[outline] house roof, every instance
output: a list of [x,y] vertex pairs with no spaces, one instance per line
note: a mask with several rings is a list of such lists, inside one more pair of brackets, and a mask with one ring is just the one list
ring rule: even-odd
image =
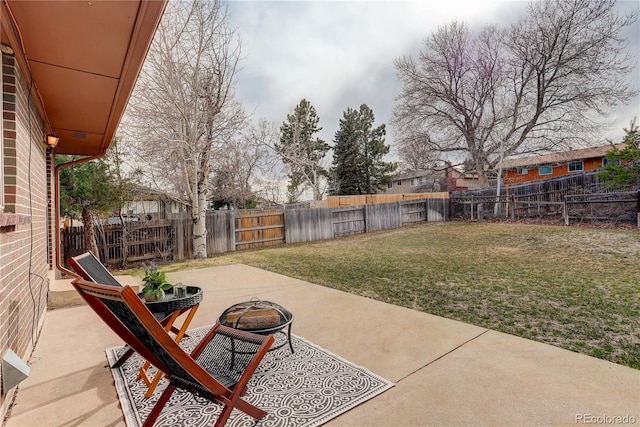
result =
[[508,169],[546,164],[552,164],[565,163],[570,161],[588,159],[593,158],[604,157],[613,147],[624,148],[625,144],[622,143],[618,144],[611,144],[602,146],[578,149],[536,156],[516,158],[506,159],[503,162],[503,168]]
[[190,204],[185,200],[183,200],[168,193],[163,191],[147,187],[140,185],[134,185],[134,200],[156,200],[160,199],[165,200],[169,200],[181,204],[186,205]]
[[0,0],[2,43],[12,48],[29,84],[33,82],[32,93],[45,120],[46,132],[54,132],[61,138],[55,153],[62,154],[96,155],[104,153],[110,144],[127,103],[166,5],[166,0],[88,1],[42,1]]

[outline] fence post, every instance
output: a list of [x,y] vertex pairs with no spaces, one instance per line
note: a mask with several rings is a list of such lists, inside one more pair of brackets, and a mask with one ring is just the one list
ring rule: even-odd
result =
[[569,224],[568,205],[568,203],[565,196],[563,206],[563,214],[565,226],[568,226]]
[[228,233],[228,248],[231,252],[236,250],[236,218],[235,211],[229,210],[227,214],[228,222],[229,226]]
[[472,194],[471,199],[471,208],[470,219],[473,220],[474,218],[474,197]]
[[363,206],[363,210],[364,228],[364,233],[367,233],[369,228],[368,225],[368,207],[369,205],[365,203]]
[[[282,229],[283,239],[283,243],[287,243],[286,230],[286,221],[284,209],[283,210],[281,213],[282,219]],[[311,204],[310,205],[311,207]]]
[[515,215],[516,208],[516,204],[515,195],[511,194],[513,195],[510,195],[511,207],[511,213],[510,211],[512,221],[514,221],[515,223],[516,217],[516,213]]
[[482,223],[483,221],[483,203],[479,203],[477,209],[477,221],[478,223]]
[[640,190],[638,190],[637,193],[637,226],[640,230]]
[[132,235],[130,228],[133,226],[132,223],[126,223],[130,225],[128,226],[123,223],[122,233],[123,233],[122,239],[123,241],[123,266],[125,269],[129,261],[128,260],[130,256],[131,248],[131,243],[130,243]]
[[185,240],[185,233],[184,220],[181,216],[179,219],[177,218],[172,219],[172,227],[174,231],[174,237],[175,241],[173,249],[173,256],[175,260],[184,260],[185,258],[184,250]]

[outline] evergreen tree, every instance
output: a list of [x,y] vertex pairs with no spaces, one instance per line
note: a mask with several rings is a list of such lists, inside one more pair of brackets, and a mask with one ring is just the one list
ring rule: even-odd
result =
[[389,146],[385,144],[386,129],[384,124],[374,128],[373,124],[375,120],[373,112],[366,104],[362,104],[359,110],[348,108],[344,113],[334,139],[334,152],[332,172],[332,194],[341,195],[373,194],[385,188],[391,178],[391,174],[396,168],[396,164],[383,161],[383,157],[389,153]]
[[619,149],[615,146],[605,155],[608,162],[603,171],[597,175],[601,179],[609,186],[632,185],[637,186],[640,182],[640,132],[634,118],[631,123],[629,129],[624,129],[626,134],[622,142],[626,144],[625,148]]
[[290,182],[288,188],[291,198],[300,193],[304,187],[312,188],[315,200],[319,200],[323,197],[320,188],[320,179],[327,176],[327,172],[320,164],[330,147],[326,142],[315,136],[322,128],[318,126],[319,118],[314,107],[306,99],[302,99],[291,114],[287,114],[287,121],[283,123],[280,129],[281,133],[280,143],[275,145],[276,150],[290,170],[289,177]]
[[362,194],[361,182],[360,181],[359,155],[357,130],[358,112],[352,108],[348,108],[344,113],[342,118],[339,122],[339,128],[335,135],[333,151],[333,167],[331,172],[332,180],[331,193],[335,195],[345,195]]
[[[60,169],[60,212],[62,216],[82,221],[84,226],[84,235],[86,248],[99,257],[94,230],[95,218],[117,213],[121,216],[121,209],[132,197],[134,190],[134,185],[140,174],[138,170],[125,174],[122,170],[122,155],[118,148],[118,142],[114,139],[106,157],[66,167]],[[76,159],[71,156],[61,156],[56,156],[56,163],[65,163]]]

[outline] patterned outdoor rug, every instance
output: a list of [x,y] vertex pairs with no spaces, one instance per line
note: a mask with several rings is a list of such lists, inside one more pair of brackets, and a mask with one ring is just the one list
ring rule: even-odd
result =
[[[353,364],[297,336],[292,336],[295,353],[291,354],[288,344],[267,354],[249,383],[245,399],[269,413],[255,425],[254,419],[235,409],[225,426],[303,426],[308,427],[321,425],[392,387],[392,383],[374,374],[365,368]],[[168,382],[163,378],[151,398],[145,399],[146,386],[143,381],[134,381],[143,360],[136,353],[119,368],[111,370],[127,426],[140,426],[151,410]],[[175,391],[155,424],[159,426],[202,426],[214,424],[222,406],[181,391]],[[190,337],[185,337],[180,344],[190,351],[212,326],[189,330]],[[111,366],[123,352],[123,346],[105,350]],[[275,347],[284,340],[283,334],[276,334]],[[149,373],[151,378],[156,369],[151,367]]]

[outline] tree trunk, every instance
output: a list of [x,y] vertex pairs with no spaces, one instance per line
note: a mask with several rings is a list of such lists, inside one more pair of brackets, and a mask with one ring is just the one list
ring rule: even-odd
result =
[[487,179],[486,172],[484,169],[484,165],[480,162],[477,162],[476,167],[476,172],[478,180],[478,184],[481,189],[485,189],[489,188],[489,184]]
[[207,251],[206,242],[207,238],[206,221],[206,207],[205,192],[199,192],[198,197],[197,212],[194,212],[195,215],[194,220],[193,243],[194,251],[194,259],[207,259]]
[[314,170],[313,173],[313,177],[314,181],[313,186],[314,200],[319,201],[317,200],[322,200],[322,195],[320,191],[320,187],[318,175],[316,170]]
[[126,268],[128,257],[128,243],[127,245],[128,229],[126,222],[125,224],[124,218],[122,214],[122,209],[119,209],[118,212],[122,228],[121,240],[122,262],[122,269]]
[[84,207],[81,214],[84,227],[84,232],[85,244],[86,248],[90,251],[100,260],[100,254],[99,254],[95,235],[92,218],[90,212],[86,209]]

